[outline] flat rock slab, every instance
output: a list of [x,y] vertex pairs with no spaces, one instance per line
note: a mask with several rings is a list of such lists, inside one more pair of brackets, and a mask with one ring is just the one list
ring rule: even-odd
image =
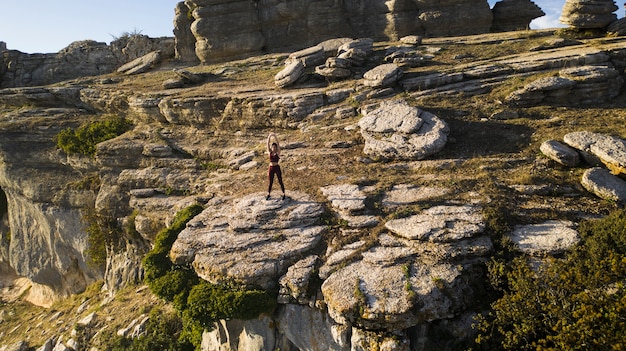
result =
[[296,192],[288,192],[286,200],[273,199],[265,200],[266,193],[255,193],[239,199],[225,198],[216,198],[210,201],[205,210],[193,219],[179,235],[170,252],[170,256],[176,264],[192,264],[197,273],[201,278],[213,283],[233,279],[248,285],[265,289],[275,288],[280,278],[287,272],[288,268],[314,249],[321,240],[321,234],[326,227],[319,225],[319,219],[323,211],[322,205],[313,201],[307,194]]
[[383,64],[376,67],[366,72],[363,77],[364,79],[363,84],[367,86],[376,87],[387,87],[392,85],[396,83],[401,77],[403,73],[401,69],[394,62],[389,64]]
[[540,147],[540,151],[545,155],[551,159],[561,164],[569,167],[573,167],[577,166],[580,162],[580,157],[579,153],[575,149],[563,144],[558,141],[554,140],[549,140],[542,143]]
[[376,109],[367,113],[358,123],[365,142],[363,153],[375,158],[406,160],[421,160],[442,150],[446,143],[449,130],[447,123],[431,113],[412,107],[405,100],[394,100],[384,102]]
[[[586,153],[591,155],[593,159],[598,159],[614,174],[619,174],[626,175],[626,141],[619,138],[604,134],[585,131],[567,133],[563,138],[564,142],[570,146],[579,150],[583,153],[584,158]],[[589,157],[585,157],[588,161]],[[593,160],[590,163],[594,164]]]
[[339,185],[331,185],[320,188],[320,190],[328,199],[331,203],[331,206],[341,213],[351,214],[353,215],[358,214],[365,209],[365,205],[366,195],[357,184],[341,184]]
[[388,229],[397,235],[408,239],[433,242],[450,242],[477,236],[485,230],[485,223],[480,208],[472,205],[465,205],[463,206],[438,206],[427,209],[416,215],[388,221],[385,225]]
[[561,253],[577,243],[580,239],[578,233],[574,228],[574,224],[569,221],[560,221],[554,220],[538,224],[524,225],[516,226],[513,231],[509,236],[512,240],[522,252],[533,255],[553,255]]
[[583,175],[581,183],[588,191],[603,199],[614,201],[621,203],[626,203],[626,181],[612,174],[606,169],[598,167],[587,169]]
[[450,189],[434,186],[420,186],[409,184],[400,184],[398,185],[394,185],[390,191],[386,192],[382,201],[382,206],[386,208],[391,208],[409,205],[422,201],[433,199],[444,195],[450,192]]
[[161,60],[161,51],[154,51],[123,65],[117,69],[117,73],[123,73],[127,75],[132,75],[146,72],[155,65]]

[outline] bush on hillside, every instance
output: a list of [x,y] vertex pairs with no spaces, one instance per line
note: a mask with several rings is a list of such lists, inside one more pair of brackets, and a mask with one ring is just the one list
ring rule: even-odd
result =
[[174,264],[169,257],[169,252],[178,235],[185,228],[186,223],[202,211],[202,205],[193,205],[177,213],[172,225],[157,234],[153,248],[144,258],[142,263],[145,273],[145,280],[153,293],[166,301],[170,302],[179,311],[182,318],[183,329],[180,335],[180,342],[184,342],[199,346],[202,339],[201,335],[204,329],[212,329],[215,321],[222,319],[253,319],[265,312],[271,312],[275,307],[277,298],[270,293],[262,290],[250,289],[235,285],[217,285],[201,280],[190,266]]
[[182,329],[182,319],[175,313],[164,311],[158,308],[154,308],[150,312],[148,323],[147,323],[145,335],[137,338],[131,338],[118,335],[102,338],[107,341],[103,348],[104,351],[131,351],[162,350],[191,351],[194,350],[193,345],[187,342],[179,340]]
[[526,258],[518,257],[505,269],[504,278],[491,278],[492,281],[505,281],[507,286],[502,297],[492,304],[492,312],[479,318],[477,344],[477,349],[526,350],[616,350],[626,348],[626,342],[623,336],[626,332],[626,219],[626,211],[619,210],[601,220],[583,222],[580,227],[581,243],[570,251],[564,259],[553,259],[536,268]]
[[96,145],[107,140],[112,139],[128,131],[131,125],[130,121],[123,118],[116,117],[101,121],[97,121],[82,125],[76,129],[68,128],[61,131],[56,138],[57,146],[68,154],[80,154],[88,156],[94,156],[96,151]]

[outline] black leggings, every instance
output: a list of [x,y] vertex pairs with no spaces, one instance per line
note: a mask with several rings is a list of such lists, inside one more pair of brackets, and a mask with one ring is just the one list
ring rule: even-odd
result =
[[285,193],[285,189],[282,178],[282,174],[281,169],[279,165],[275,165],[277,166],[269,166],[268,174],[269,182],[268,190],[268,194],[271,193],[274,177],[274,175],[277,175],[279,183],[281,187],[282,192]]

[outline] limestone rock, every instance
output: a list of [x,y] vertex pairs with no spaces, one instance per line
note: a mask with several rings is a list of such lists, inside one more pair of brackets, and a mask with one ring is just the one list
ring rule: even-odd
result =
[[29,350],[29,346],[28,342],[24,341],[19,341],[13,344],[4,346],[0,348],[1,351],[25,351]]
[[288,268],[313,249],[320,243],[323,226],[318,225],[319,217],[323,210],[321,204],[315,203],[305,194],[288,191],[286,200],[265,200],[265,193],[255,193],[239,199],[213,199],[201,214],[188,223],[187,228],[180,233],[170,252],[171,259],[178,264],[187,264],[192,263],[199,276],[212,283],[218,283],[225,279],[234,279],[248,285],[267,289],[276,288],[280,277],[286,273]]
[[211,331],[203,331],[201,349],[204,350],[272,350],[276,349],[276,343],[275,328],[271,319],[267,317],[263,317],[253,320],[222,320],[215,323]]
[[190,9],[183,0],[175,6],[174,27],[173,31],[175,38],[175,58],[182,62],[194,63],[199,61],[195,53],[195,38],[191,30],[191,25],[192,21],[189,17]]
[[572,167],[576,167],[580,162],[580,157],[578,152],[574,149],[555,140],[549,140],[542,143],[540,147],[540,151],[545,155],[557,162],[566,166]]
[[350,349],[350,341],[349,336],[351,329],[347,326],[341,325],[334,322],[324,310],[301,305],[289,304],[280,307],[278,311],[278,328],[290,341],[295,346],[294,350],[313,350],[344,351]]
[[575,132],[566,134],[563,139],[566,144],[581,151],[583,155],[590,154],[593,160],[598,159],[614,174],[626,175],[626,141],[620,138],[604,134],[585,131]]
[[383,102],[378,109],[367,113],[358,123],[361,133],[365,140],[364,153],[371,156],[387,159],[418,160],[425,158],[442,150],[446,143],[449,130],[447,124],[436,116],[430,113],[411,106],[403,100],[396,100]]
[[493,18],[493,22],[491,28],[492,32],[501,32],[521,30],[525,30],[529,29],[530,24],[533,19],[541,17],[545,15],[542,9],[530,0],[503,0],[495,3],[494,7],[492,8]]
[[417,67],[425,65],[428,61],[432,60],[434,56],[425,54],[424,55],[421,51],[406,47],[394,47],[388,49],[386,55],[384,59],[386,62],[393,63],[401,67]]
[[363,84],[367,86],[374,87],[386,87],[394,85],[398,81],[402,75],[402,71],[396,64],[390,63],[392,64],[386,64],[380,65],[366,72],[363,77],[364,79]]
[[474,0],[455,0],[443,2],[438,0],[420,0],[415,2],[418,8],[418,22],[419,26],[418,30],[411,33],[431,37],[438,37],[468,35],[484,33],[489,32],[492,23],[493,15],[488,3],[484,1]]
[[320,188],[320,190],[330,201],[333,208],[338,211],[340,218],[348,222],[348,226],[357,228],[374,226],[378,223],[378,219],[374,216],[367,215],[364,211],[366,207],[365,205],[366,195],[358,185],[350,184],[343,184],[339,185],[332,185]]
[[191,26],[191,30],[196,39],[196,56],[204,63],[244,57],[260,52],[265,44],[265,38],[261,30],[261,22],[258,16],[255,2],[245,0],[233,1],[213,1],[192,0],[185,2],[193,8],[193,16],[194,20]]
[[562,221],[554,220],[538,224],[524,225],[516,226],[513,231],[509,236],[512,241],[522,252],[536,256],[547,255],[556,255],[562,253],[570,247],[576,244],[580,239],[578,233],[574,228],[574,224],[569,221]]
[[464,289],[460,286],[465,284],[457,267],[448,264],[424,265],[416,263],[408,263],[403,266],[399,265],[383,266],[359,260],[335,272],[322,283],[322,292],[328,307],[328,313],[338,324],[353,324],[364,328],[401,330],[425,321],[451,317],[455,308],[459,307],[454,298],[452,299],[444,292],[459,291]]
[[413,240],[436,242],[448,242],[455,241],[466,238],[470,238],[483,232],[485,225],[479,208],[471,206],[437,206],[424,210],[419,214],[399,219],[390,220],[385,225],[389,230],[402,237]]
[[307,303],[309,284],[317,268],[317,264],[319,260],[319,256],[311,255],[299,261],[288,269],[287,273],[280,279],[279,284],[280,288],[278,297],[279,303],[287,304],[293,301],[303,304]]
[[411,351],[411,345],[407,336],[402,334],[389,336],[381,336],[378,332],[359,329],[360,328],[353,328],[352,331],[351,340],[352,350],[370,350],[374,344],[379,350],[392,351]]
[[385,193],[382,202],[382,206],[388,208],[410,205],[422,201],[430,200],[444,195],[450,192],[450,190],[442,187],[432,186],[418,186],[410,184],[400,184],[398,185],[394,185],[392,189]]
[[321,64],[325,61],[326,57],[325,50],[321,45],[317,45],[312,47],[291,53],[288,57],[285,63],[287,65],[295,61],[301,61],[304,67],[313,67],[317,66]]
[[117,73],[123,73],[127,75],[131,75],[136,74],[143,73],[149,70],[161,60],[161,55],[160,51],[154,51],[123,65],[117,69]]
[[604,199],[621,203],[626,203],[626,181],[612,174],[604,168],[595,167],[587,170],[583,175],[581,183],[587,190],[601,198]]
[[423,38],[421,36],[415,35],[410,35],[400,38],[400,41],[405,44],[414,45],[414,46],[421,45],[422,43]]
[[609,101],[617,96],[623,83],[623,79],[615,68],[606,66],[581,66],[561,70],[558,77],[543,77],[532,82],[507,96],[506,101],[512,105],[525,107],[543,104],[570,105],[589,105]]
[[283,88],[293,84],[304,74],[304,64],[299,60],[295,60],[290,63],[282,70],[274,76],[274,81],[277,86]]
[[618,8],[613,0],[566,0],[559,20],[562,23],[576,28],[589,29],[598,29],[605,28],[611,23],[617,19],[615,12]]

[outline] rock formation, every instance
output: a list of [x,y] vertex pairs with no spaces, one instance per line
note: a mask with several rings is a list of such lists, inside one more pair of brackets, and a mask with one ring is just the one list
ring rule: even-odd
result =
[[[47,302],[82,289],[96,280],[104,279],[107,292],[142,280],[141,259],[158,232],[172,223],[175,212],[192,204],[202,204],[204,211],[187,224],[170,253],[175,262],[191,264],[203,279],[217,283],[227,280],[278,291],[278,309],[255,320],[220,320],[204,336],[204,350],[224,348],[357,350],[458,349],[458,340],[472,340],[473,316],[488,306],[484,266],[494,249],[484,209],[496,199],[475,173],[488,174],[498,190],[524,204],[510,205],[516,217],[548,211],[570,217],[596,214],[603,202],[576,188],[571,196],[554,196],[564,191],[553,184],[542,184],[542,188],[509,192],[507,183],[530,168],[538,173],[549,160],[519,157],[519,147],[533,131],[516,123],[488,121],[489,114],[465,117],[465,111],[439,108],[436,116],[420,106],[422,97],[476,96],[479,104],[492,99],[483,95],[509,78],[559,71],[567,89],[587,88],[589,98],[613,94],[625,56],[622,37],[589,44],[545,49],[483,61],[435,66],[422,70],[390,70],[397,84],[366,84],[365,76],[350,76],[351,81],[293,83],[289,89],[277,89],[270,75],[250,82],[236,75],[248,71],[234,69],[241,62],[224,64],[210,72],[219,78],[205,83],[184,71],[167,71],[163,62],[159,73],[124,78],[124,83],[88,79],[57,86],[0,89],[0,204],[9,203],[0,219],[0,271],[32,282],[29,294],[45,296]],[[97,145],[94,158],[66,154],[57,149],[53,138],[60,130],[109,115],[120,115],[133,120],[133,130]],[[532,255],[558,254],[577,239],[569,222],[542,221],[510,233],[512,241]],[[104,267],[91,267],[85,250],[88,237],[82,215],[89,208],[135,233],[117,247],[111,247]],[[352,48],[354,56],[340,58],[362,63],[360,74],[379,66],[396,49],[366,40],[350,40],[337,45],[326,43],[289,57],[297,64],[314,66],[341,45]],[[267,129],[280,129],[287,136],[280,164],[285,164],[288,200],[266,200],[262,191],[267,161],[260,151]],[[621,139],[586,133],[594,141],[575,143],[580,134],[569,135],[562,141],[584,158],[618,173],[624,166]],[[482,156],[482,143],[491,148],[490,128],[517,138],[510,155]],[[285,55],[269,55],[244,61],[248,67],[274,73]],[[624,180],[611,173],[597,193],[619,202],[623,193],[613,190]],[[447,40],[495,40],[488,38],[423,39],[422,44],[436,59]],[[70,328],[62,328],[45,344],[77,347]],[[179,76],[190,82],[177,90],[161,91],[161,79]],[[145,324],[145,316],[137,316],[119,335],[141,335],[134,328]],[[547,145],[556,157],[575,162],[560,142]],[[610,171],[588,171],[583,182],[596,185]],[[515,108],[513,101],[498,102],[498,108]],[[517,35],[497,34],[497,43]],[[539,122],[556,129],[558,120]],[[365,57],[359,53],[364,46],[373,48]],[[88,313],[69,321],[76,326]],[[156,75],[150,88],[140,85]],[[509,117],[523,117],[522,111]]]
[[560,70],[557,77],[549,77],[541,78],[528,84],[521,89],[510,94],[506,99],[511,104],[517,106],[530,106],[543,104],[566,105],[589,105],[609,101],[617,96],[624,82],[619,72],[611,66],[580,66],[582,67],[567,68]]
[[617,19],[615,12],[618,8],[613,0],[567,0],[563,6],[561,15],[559,19],[561,23],[568,25],[575,28],[586,29],[602,29],[606,27]]
[[364,153],[375,158],[408,160],[420,160],[438,152],[445,146],[449,130],[446,122],[431,113],[409,106],[405,101],[396,101],[383,103],[379,108],[367,113],[359,122],[362,136],[365,140]]
[[493,20],[491,30],[493,32],[500,32],[520,30],[528,30],[532,20],[541,17],[545,15],[542,9],[530,0],[503,0],[496,3],[492,9],[493,15]]
[[578,166],[580,158],[593,168],[587,169],[583,175],[581,182],[584,188],[601,198],[620,203],[626,203],[626,182],[622,179],[626,174],[626,140],[613,136],[585,131],[568,133],[562,138],[565,145],[555,140],[546,141],[541,146],[541,151],[547,156],[557,162],[566,166],[573,167]]
[[13,50],[4,51],[0,57],[0,89],[4,88],[34,86],[51,84],[80,77],[101,75],[113,72],[121,65],[159,49],[163,58],[170,58],[174,56],[174,38],[152,38],[142,35],[135,35],[127,37],[118,38],[109,45],[105,43],[92,41],[78,41],[71,44],[57,53],[35,54],[28,54]]
[[462,1],[458,0],[443,3],[432,0],[417,0],[319,1],[300,0],[296,1],[267,0],[213,1],[189,0],[185,2],[194,19],[191,29],[196,39],[195,52],[202,62],[214,62],[257,54],[263,51],[273,52],[307,47],[328,39],[345,36],[354,38],[367,37],[376,40],[396,40],[407,35],[418,34],[430,37],[487,33],[491,26],[492,14],[487,2],[483,0]]

